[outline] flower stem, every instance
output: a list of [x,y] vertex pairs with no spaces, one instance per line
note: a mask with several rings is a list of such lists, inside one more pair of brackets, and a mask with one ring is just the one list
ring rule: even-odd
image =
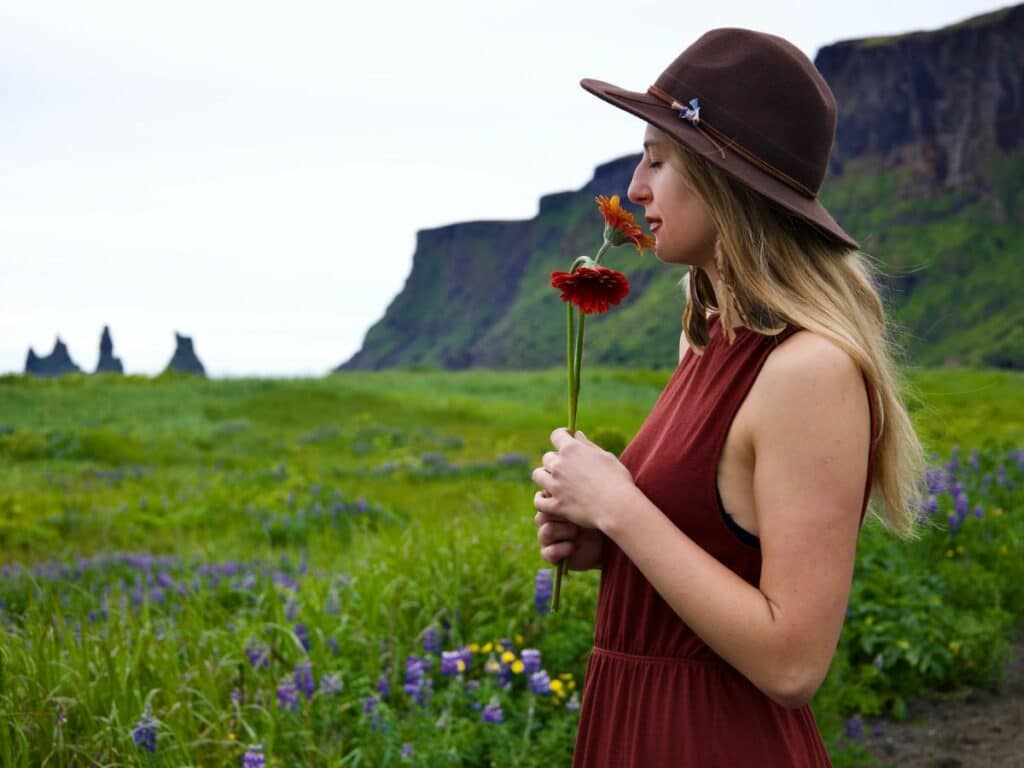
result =
[[[575,329],[575,344],[567,343],[567,353],[570,359],[569,370],[569,421],[568,430],[571,435],[575,435],[576,429],[576,420],[581,378],[581,369],[585,319],[586,315],[580,310],[578,323]],[[561,582],[567,571],[567,557],[559,561],[557,568],[552,599],[551,612],[557,613],[560,600]],[[567,325],[571,339],[573,333],[573,322],[572,311],[570,307]]]
[[573,347],[574,341],[574,317],[573,304],[566,302],[567,320],[567,351],[566,355],[568,370],[568,423],[571,423],[574,417],[573,396],[573,392],[575,369],[575,356]]
[[602,245],[594,258],[594,263],[596,264],[600,262],[600,258],[612,247],[612,243],[606,240]]
[[575,435],[576,429],[576,419],[581,381],[581,373],[582,355],[584,335],[584,323],[586,315],[581,311],[579,317],[576,336],[576,341],[574,349],[575,356],[574,373],[574,390],[572,400],[572,411],[569,428],[570,434]]

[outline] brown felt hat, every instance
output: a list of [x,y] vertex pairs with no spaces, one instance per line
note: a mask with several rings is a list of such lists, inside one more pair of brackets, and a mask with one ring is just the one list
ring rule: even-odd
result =
[[794,45],[781,37],[748,29],[722,28],[707,32],[684,50],[664,71],[646,92],[634,92],[596,79],[582,79],[582,87],[602,99],[655,125],[719,168],[843,244],[859,249],[859,243],[844,231],[816,198],[826,173],[837,122],[837,108],[831,89],[810,60]]

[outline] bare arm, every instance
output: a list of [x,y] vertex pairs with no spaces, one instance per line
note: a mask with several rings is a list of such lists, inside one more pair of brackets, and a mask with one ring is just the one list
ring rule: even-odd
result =
[[711,648],[781,706],[794,707],[809,702],[826,675],[842,625],[852,577],[867,459],[869,410],[860,371],[846,354],[826,340],[808,334],[785,355],[774,354],[761,372],[764,380],[753,435],[755,454],[754,491],[763,562],[759,585],[750,585],[698,546],[634,487],[599,526],[625,552],[672,608]]

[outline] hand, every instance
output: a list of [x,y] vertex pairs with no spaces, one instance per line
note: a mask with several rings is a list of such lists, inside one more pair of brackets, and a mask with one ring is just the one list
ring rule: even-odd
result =
[[604,536],[600,531],[591,529],[584,530],[578,526],[543,512],[537,511],[534,520],[538,527],[538,536],[541,558],[556,565],[563,559],[567,559],[567,568],[578,571],[600,568],[603,552]]
[[556,450],[543,454],[543,466],[533,470],[532,479],[542,490],[535,494],[534,505],[537,510],[563,522],[571,523],[582,529],[598,529],[625,506],[626,495],[637,490],[629,470],[611,453],[600,448],[579,431],[572,437],[564,427],[552,432],[551,439]]

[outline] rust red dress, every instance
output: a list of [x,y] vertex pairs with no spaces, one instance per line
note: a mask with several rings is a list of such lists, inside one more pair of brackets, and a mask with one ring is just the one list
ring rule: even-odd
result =
[[[809,706],[790,710],[775,703],[711,650],[673,611],[637,568],[611,540],[606,540],[598,601],[594,646],[588,663],[573,762],[574,768],[776,768],[799,768],[831,765]],[[752,585],[760,581],[761,555],[757,539],[737,526],[722,510],[717,485],[717,467],[728,429],[769,353],[798,329],[791,325],[777,337],[767,337],[742,327],[730,348],[715,314],[709,321],[709,343],[700,357],[687,350],[646,420],[621,457],[639,487],[655,505],[700,546]],[[861,519],[868,503],[873,450],[869,454]],[[875,423],[873,398],[869,397],[872,431]]]

